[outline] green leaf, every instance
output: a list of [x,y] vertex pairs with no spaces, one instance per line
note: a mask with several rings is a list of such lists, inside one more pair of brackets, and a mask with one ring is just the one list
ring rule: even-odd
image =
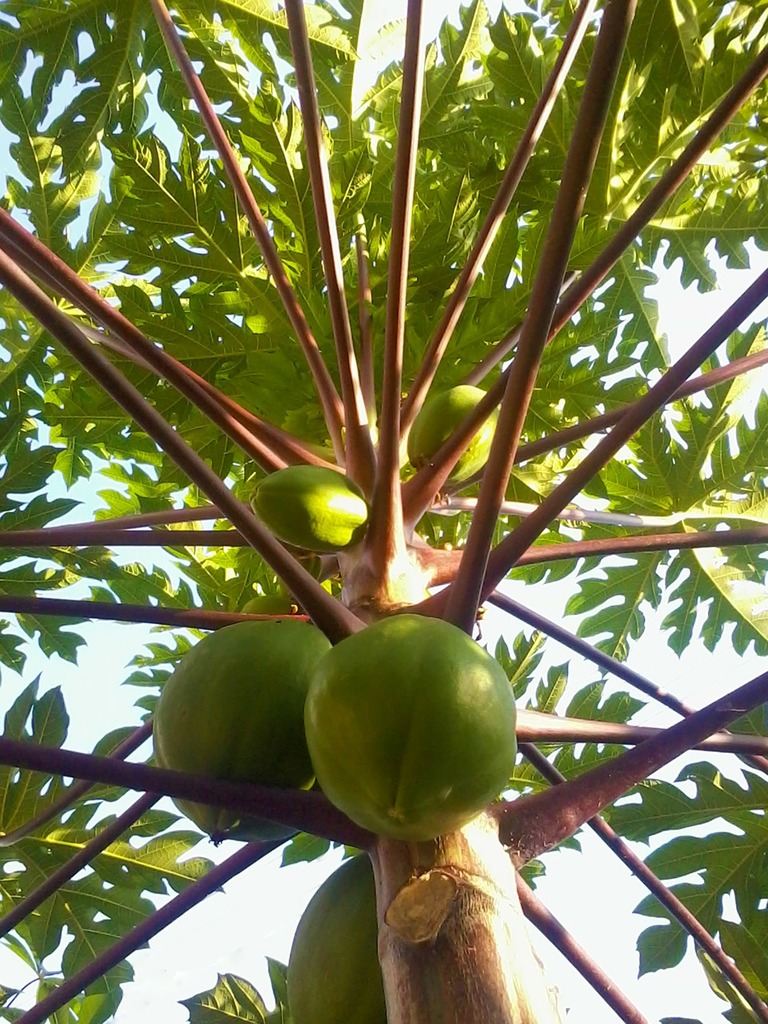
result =
[[720,934],[725,952],[737,963],[758,995],[764,999],[768,996],[768,956],[761,939],[764,939],[765,928],[760,929],[757,935],[745,926],[728,921],[723,921],[720,926]]
[[681,928],[671,925],[667,926],[655,926],[644,930],[638,939],[637,947],[640,958],[639,976],[674,966],[681,961],[687,948],[688,938]]
[[250,1024],[269,1024],[273,1021],[283,1020],[287,1023],[287,1019],[270,1014],[257,990],[247,981],[234,975],[226,974],[217,976],[217,982],[214,988],[180,1002],[189,1010],[190,1024],[222,1024],[240,1021]]
[[[639,789],[641,802],[626,803],[611,810],[610,823],[626,838],[641,839],[673,829],[673,837],[655,849],[646,860],[649,868],[663,880],[697,876],[697,883],[678,882],[670,887],[709,931],[715,933],[721,925],[724,897],[734,895],[739,916],[746,929],[761,918],[759,879],[768,850],[768,833],[762,812],[768,789],[763,777],[746,772],[747,787],[725,778],[710,765],[694,763],[683,770],[679,782],[694,784],[696,795],[692,796],[672,784],[659,782],[642,783]],[[671,918],[667,926],[648,929],[641,936],[641,971],[678,964],[685,950],[686,938],[679,925]],[[669,914],[652,897],[647,897],[637,909],[640,913],[667,919]],[[711,824],[705,835],[686,835],[683,831],[705,822]],[[724,818],[732,828],[728,832],[714,831],[714,823]]]
[[283,849],[281,861],[282,866],[296,863],[312,861],[326,853],[330,848],[330,841],[305,833],[300,833],[289,841]]
[[698,951],[697,956],[703,967],[708,981],[713,992],[722,999],[731,1004],[731,1008],[723,1015],[733,1024],[754,1024],[755,1016],[753,1011],[736,990],[730,981],[724,977],[719,969],[703,951]]

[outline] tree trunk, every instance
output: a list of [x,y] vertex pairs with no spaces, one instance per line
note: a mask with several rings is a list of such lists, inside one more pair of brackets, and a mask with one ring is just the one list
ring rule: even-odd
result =
[[563,1024],[556,993],[548,987],[540,961],[531,946],[516,890],[515,870],[504,847],[500,844],[495,823],[484,814],[461,830],[431,842],[411,844],[379,838],[372,854],[376,883],[379,920],[379,953],[383,974],[389,1024]]

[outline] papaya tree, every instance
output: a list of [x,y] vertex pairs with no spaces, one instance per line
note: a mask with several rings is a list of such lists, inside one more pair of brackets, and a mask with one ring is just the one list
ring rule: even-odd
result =
[[[768,360],[763,322],[753,317],[768,293],[765,271],[692,344],[673,357],[648,290],[676,263],[686,286],[715,289],[714,258],[743,269],[768,241],[766,154],[768,3],[672,0],[543,0],[490,12],[481,0],[462,5],[431,40],[420,0],[408,0],[405,22],[374,28],[375,3],[238,0],[5,0],[0,6],[0,137],[5,180],[0,216],[0,541],[3,680],[25,679],[4,718],[0,890],[4,941],[39,980],[36,1004],[22,1012],[16,991],[2,992],[4,1019],[106,1022],[119,1004],[133,950],[283,842],[294,860],[342,843],[373,868],[373,971],[353,975],[383,986],[387,1024],[554,1024],[567,1018],[528,936],[532,927],[551,939],[623,1022],[648,1020],[535,896],[536,876],[559,870],[557,851],[591,828],[649,891],[638,912],[657,921],[639,939],[641,972],[675,968],[692,944],[728,1021],[768,1021],[765,891],[768,673],[713,682],[717,696],[694,707],[632,665],[639,638],[658,612],[661,638],[678,655],[695,643],[746,658],[768,652],[765,576],[767,403],[758,371]],[[234,672],[223,671],[245,624],[285,621],[318,640],[288,755],[307,741],[313,774],[246,770],[232,755],[247,714],[218,714],[229,692],[168,703],[186,674],[274,690],[273,640],[248,642]],[[127,681],[138,688],[142,725],[113,727],[104,694],[104,735],[91,753],[67,744],[69,718],[60,689],[25,672],[30,647],[76,662],[88,620],[151,624],[159,635],[138,652]],[[275,967],[276,1020],[326,1021],[332,996],[294,965],[288,979]],[[244,984],[229,990],[227,1012],[253,1021],[268,1014]],[[541,612],[554,586],[568,589],[577,632]],[[186,814],[232,850],[220,863],[186,855],[202,836]],[[672,725],[651,729],[633,721],[648,702],[667,708]],[[503,615],[502,640],[484,651],[483,607]],[[586,688],[568,684],[569,661],[586,658],[594,672]],[[357,866],[330,905],[360,910],[346,882]],[[130,560],[135,547],[155,549],[158,559]],[[646,861],[629,842],[654,840]],[[177,801],[178,815],[155,805],[163,795]],[[281,658],[307,648],[281,640]]]

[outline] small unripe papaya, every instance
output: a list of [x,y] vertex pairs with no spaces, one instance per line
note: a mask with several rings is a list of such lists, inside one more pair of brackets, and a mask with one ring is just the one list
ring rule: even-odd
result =
[[[303,713],[310,675],[319,658],[331,647],[323,632],[306,622],[286,619],[240,622],[209,634],[187,653],[165,683],[155,711],[153,734],[155,757],[159,766],[218,779],[288,788],[307,788],[313,784],[314,775],[305,741]],[[296,830],[255,817],[239,816],[235,812],[185,800],[176,800],[177,807],[203,830],[213,836],[248,840],[286,837]]]
[[249,614],[269,615],[290,614],[295,610],[296,606],[292,604],[290,597],[283,593],[257,595],[248,600],[243,606],[242,613]]
[[280,540],[295,547],[320,553],[329,553],[349,547],[359,542],[364,535],[368,516],[368,509],[363,493],[357,485],[341,473],[328,468],[306,465],[297,465],[273,472],[259,483],[251,498],[252,510]]
[[387,1019],[382,979],[377,950],[378,930],[373,872],[368,856],[364,854],[348,860],[327,879],[312,898],[299,922],[290,953],[287,978],[289,1007],[293,1024],[386,1024]]
[[513,770],[516,753],[516,711],[512,690],[502,666],[464,632],[446,621],[404,613],[383,619],[344,639],[320,658],[313,672],[305,708],[306,737],[319,785],[330,800],[356,823],[380,835],[407,841],[424,841],[459,828],[483,810],[503,790]]
[[[467,385],[459,385],[427,400],[412,424],[407,447],[410,462],[416,469],[426,465],[445,442],[485,396],[485,392],[478,388]],[[448,479],[449,483],[460,483],[470,478],[484,466],[487,460],[498,418],[498,410],[494,410],[483,423],[454,467]]]

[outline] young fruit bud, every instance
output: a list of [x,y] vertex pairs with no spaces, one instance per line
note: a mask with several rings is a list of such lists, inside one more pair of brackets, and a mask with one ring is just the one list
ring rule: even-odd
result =
[[[413,466],[418,468],[429,463],[438,450],[485,396],[485,392],[478,388],[467,385],[460,385],[429,399],[414,420],[408,439],[408,457]],[[460,483],[470,478],[484,466],[488,457],[498,417],[498,410],[494,410],[484,422],[454,467],[448,479],[448,483]]]
[[296,611],[297,607],[286,594],[279,593],[257,595],[248,600],[243,606],[241,610],[243,614],[276,615],[283,614],[288,615]]

